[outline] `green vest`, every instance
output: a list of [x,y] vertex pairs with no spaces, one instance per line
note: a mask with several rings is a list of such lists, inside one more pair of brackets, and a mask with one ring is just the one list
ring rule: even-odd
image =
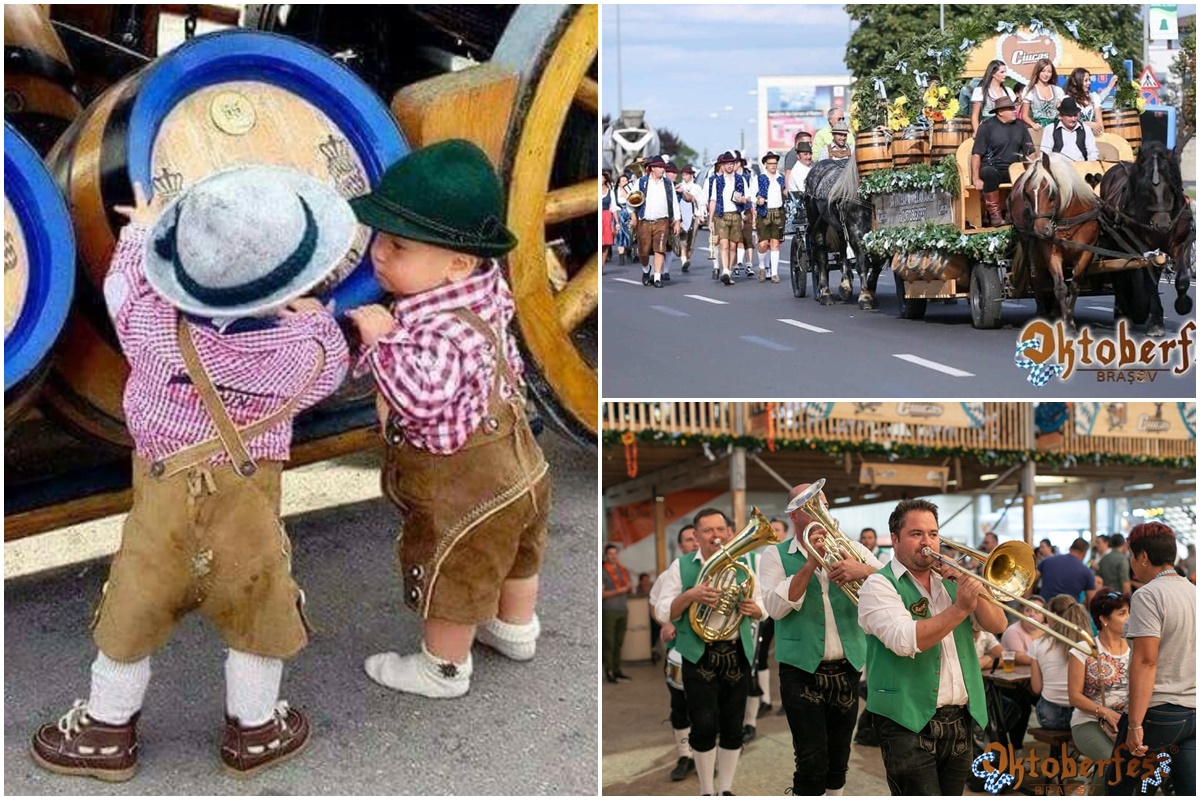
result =
[[[936,711],[942,652],[942,644],[909,657],[901,657],[892,652],[876,636],[867,634],[866,638],[868,691],[867,709],[890,719],[914,732],[919,732],[926,726]],[[959,663],[968,693],[970,714],[981,727],[987,727],[987,713],[982,676],[974,645],[971,622],[969,617],[952,630]],[[922,616],[912,611],[912,607],[924,598],[914,580],[907,573],[902,581],[893,574],[893,560],[878,572],[895,587],[914,620],[930,616],[928,609]],[[947,581],[942,584],[952,600],[956,598],[956,585]]]
[[[801,609],[795,610],[775,622],[776,659],[812,674],[823,659],[825,646],[825,618],[822,588],[815,574],[810,581]],[[851,602],[845,592],[831,584],[830,603],[846,658],[857,670],[861,670],[866,659],[866,644],[865,635],[858,623],[857,609]],[[789,552],[792,539],[776,545],[786,576],[790,578],[802,568],[807,559],[799,547],[795,553]]]
[[[675,619],[677,633],[675,641],[675,647],[685,659],[692,663],[698,663],[704,655],[706,644],[694,631],[688,619],[688,614],[686,610],[677,621]],[[685,554],[678,559],[683,591],[687,591],[695,586],[702,564],[695,559],[694,554]],[[748,617],[744,617],[739,630],[741,641],[748,661],[752,661],[755,645],[753,630],[753,621]]]

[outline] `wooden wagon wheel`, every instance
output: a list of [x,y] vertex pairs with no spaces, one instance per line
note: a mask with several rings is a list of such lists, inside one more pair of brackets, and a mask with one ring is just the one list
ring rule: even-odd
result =
[[598,40],[598,6],[521,6],[498,46],[491,61],[518,67],[523,82],[510,121],[503,168],[508,188],[507,223],[520,242],[509,258],[509,276],[516,304],[516,322],[526,360],[529,384],[545,415],[578,440],[595,446],[598,423],[598,382],[595,355],[599,275],[596,218],[598,211],[598,168],[596,159],[598,92],[595,69]]

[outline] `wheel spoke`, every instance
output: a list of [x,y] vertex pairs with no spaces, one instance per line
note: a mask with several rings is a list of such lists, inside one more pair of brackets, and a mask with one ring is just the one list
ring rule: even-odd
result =
[[584,266],[555,298],[556,310],[560,325],[564,331],[573,331],[596,310],[598,303],[598,257],[594,253]]
[[598,112],[598,82],[593,79],[585,77],[581,82],[574,99],[576,103],[586,110],[594,114]]
[[546,199],[545,223],[550,225],[585,216],[595,215],[599,204],[599,193],[594,179],[549,192]]
[[562,262],[554,246],[547,246],[545,250],[545,260],[547,272],[547,277],[553,292],[557,293],[565,289],[570,280],[566,267]]

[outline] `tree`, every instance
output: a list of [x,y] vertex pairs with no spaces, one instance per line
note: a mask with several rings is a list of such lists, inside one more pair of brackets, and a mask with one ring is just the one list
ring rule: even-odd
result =
[[[947,4],[945,8],[945,22],[948,29],[958,20],[968,20],[994,31],[998,22],[1005,21],[1020,25],[1028,24],[1031,19],[1074,19],[1110,39],[1123,57],[1135,61],[1135,74],[1140,71],[1143,33],[1139,5],[1100,5],[1081,4],[1070,7],[1055,7],[1031,4],[1009,4],[1000,6]],[[888,51],[896,49],[898,43],[915,39],[940,25],[938,5],[894,4],[854,4],[843,7],[857,26],[848,43],[845,62],[853,76],[870,75],[881,67]]]
[[662,153],[670,155],[673,162],[680,164],[694,164],[698,157],[698,153],[688,146],[675,132],[665,128],[658,128],[657,131],[660,138]]
[[1180,51],[1172,65],[1172,71],[1179,79],[1182,89],[1182,99],[1177,118],[1177,147],[1181,150],[1182,146],[1195,135],[1194,124],[1196,112],[1196,45],[1195,28],[1193,27],[1180,39]]

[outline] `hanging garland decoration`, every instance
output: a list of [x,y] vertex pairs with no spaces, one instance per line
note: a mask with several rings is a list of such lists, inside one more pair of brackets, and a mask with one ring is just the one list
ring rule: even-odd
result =
[[[1195,459],[1187,457],[1176,458],[1105,453],[1074,455],[1036,450],[1021,450],[1009,451],[977,448],[915,445],[902,443],[833,441],[821,439],[776,439],[774,452],[805,452],[820,453],[839,458],[848,453],[885,457],[891,460],[957,457],[969,459],[984,466],[1009,466],[1030,461],[1056,469],[1069,468],[1080,461],[1098,466],[1136,466],[1181,469],[1195,469]],[[684,447],[702,445],[722,449],[738,447],[759,452],[768,445],[764,438],[748,435],[737,436],[726,434],[684,434],[648,429],[635,432],[605,430],[601,438],[602,445],[607,447],[630,441]]]
[[922,225],[906,227],[894,226],[880,228],[864,235],[863,242],[868,254],[877,257],[888,257],[896,253],[937,252],[946,256],[963,256],[973,261],[993,263],[1010,257],[1017,240],[1010,228],[985,233],[965,234],[953,225],[927,223]]
[[637,440],[633,432],[628,431],[621,435],[621,440],[625,447],[626,470],[628,475],[631,479],[636,478],[638,470],[637,457]]
[[775,417],[774,413],[775,409],[775,402],[767,402],[767,436],[766,441],[768,450],[773,453],[776,451],[776,436]]
[[947,156],[932,164],[918,164],[907,167],[877,170],[864,174],[860,182],[859,193],[868,198],[876,194],[887,194],[910,191],[943,191],[955,196],[959,190],[959,175],[956,161],[953,156]]

